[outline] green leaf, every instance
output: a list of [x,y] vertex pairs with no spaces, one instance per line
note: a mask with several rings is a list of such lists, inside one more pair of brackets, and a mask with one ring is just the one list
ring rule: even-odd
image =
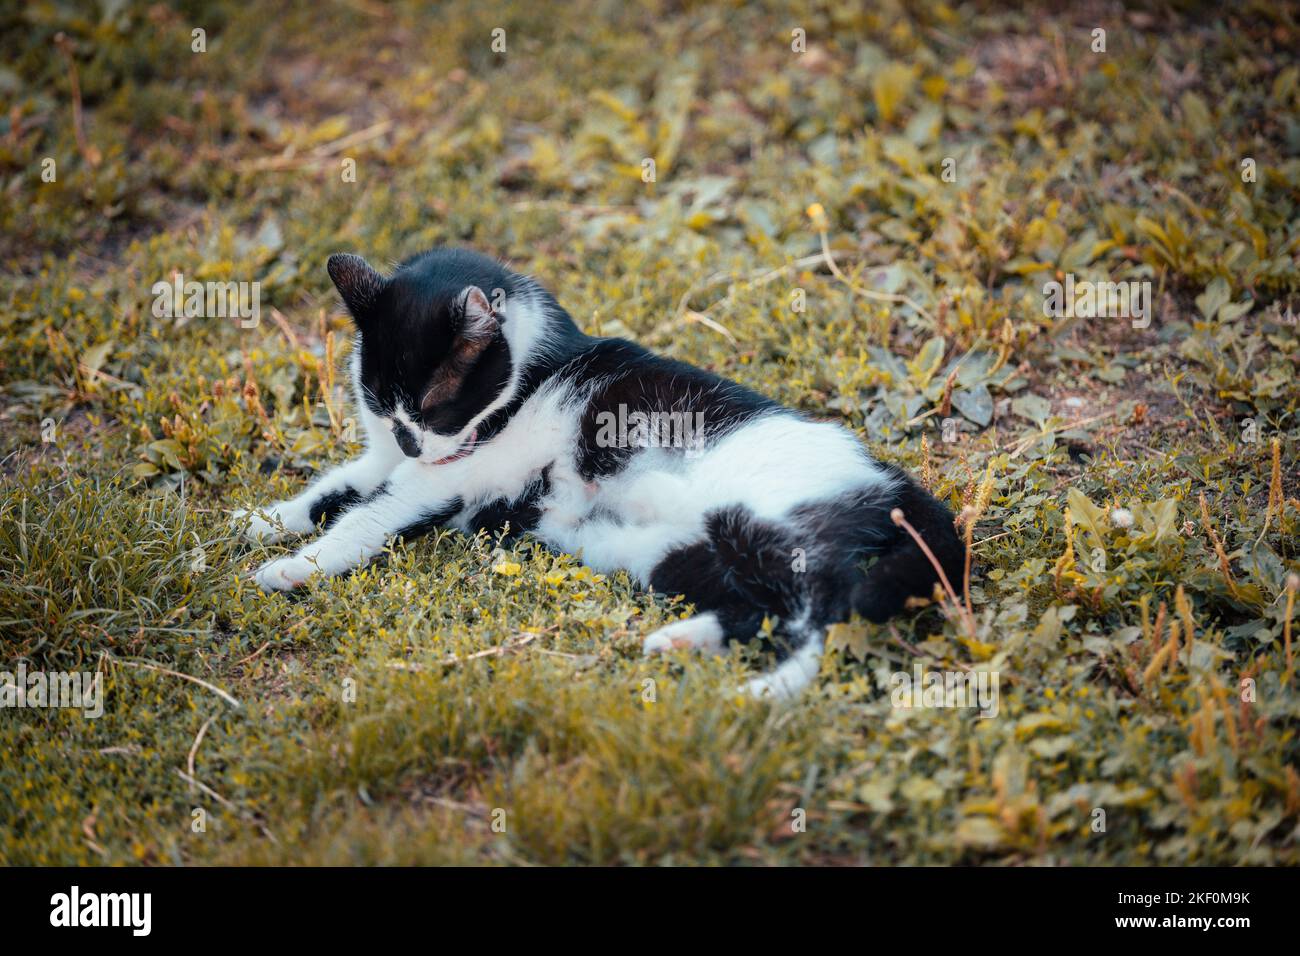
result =
[[861,623],[836,623],[829,626],[827,630],[827,648],[832,651],[843,649],[860,661],[865,661],[870,648],[868,627]]
[[1174,534],[1178,515],[1177,503],[1175,499],[1161,499],[1148,504],[1139,504],[1134,509],[1134,514],[1144,533],[1153,535],[1156,542]]
[[982,383],[972,388],[954,391],[952,398],[953,406],[965,417],[976,424],[982,427],[989,425],[993,418],[994,405],[992,397],[987,387]]
[[946,349],[946,340],[941,336],[936,336],[927,341],[910,365],[913,379],[919,388],[924,389],[942,362]]
[[1196,297],[1195,302],[1204,317],[1208,320],[1213,320],[1221,308],[1230,301],[1231,293],[1227,281],[1221,277],[1217,277],[1211,281],[1202,294]]
[[1182,96],[1180,103],[1184,117],[1189,128],[1199,138],[1204,136],[1211,129],[1212,121],[1210,110],[1203,98],[1189,91]]
[[1004,836],[1002,828],[992,818],[981,816],[972,816],[961,820],[958,824],[956,830],[956,838],[959,844],[966,846],[991,849],[997,847],[1003,842]]
[[1219,320],[1225,322],[1231,321],[1247,313],[1253,308],[1254,303],[1252,299],[1247,299],[1241,302],[1235,303],[1230,302],[1220,307],[1219,312]]
[[98,372],[102,367],[113,347],[113,342],[109,340],[101,343],[87,350],[80,358],[80,363],[92,374]]
[[1067,504],[1070,509],[1075,525],[1082,528],[1093,536],[1094,540],[1093,546],[1104,548],[1104,540],[1106,528],[1106,517],[1103,509],[1094,503],[1075,487],[1070,487],[1067,492]]
[[912,66],[897,62],[891,62],[876,72],[872,79],[872,93],[876,107],[881,119],[886,122],[892,121],[898,107],[911,90],[916,78],[915,70]]
[[1011,409],[1013,413],[1036,424],[1039,428],[1043,428],[1046,421],[1051,416],[1051,406],[1049,401],[1032,393],[1016,397],[1012,402]]

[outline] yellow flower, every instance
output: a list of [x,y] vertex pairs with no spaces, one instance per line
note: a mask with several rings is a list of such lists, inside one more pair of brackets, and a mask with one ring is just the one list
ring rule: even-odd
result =
[[514,562],[502,562],[493,566],[492,570],[496,573],[506,576],[518,576],[521,572],[521,564]]
[[814,227],[819,231],[827,231],[828,225],[825,210],[821,203],[814,203],[807,207],[806,213],[812,221]]

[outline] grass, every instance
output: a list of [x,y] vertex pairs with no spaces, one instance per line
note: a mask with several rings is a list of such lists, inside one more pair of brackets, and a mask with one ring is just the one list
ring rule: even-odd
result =
[[[0,164],[0,629],[4,666],[103,672],[106,711],[95,721],[66,709],[0,711],[0,859],[7,863],[704,863],[1297,864],[1300,814],[1296,625],[1300,199],[1300,72],[1285,53],[1298,42],[1294,10],[1275,3],[1207,16],[1098,3],[1065,16],[926,2],[859,12],[834,3],[541,9],[282,4],[34,5],[4,14]],[[687,608],[529,545],[446,534],[396,546],[376,567],[287,596],[259,593],[249,574],[273,552],[232,540],[229,510],[286,496],[358,447],[341,373],[349,331],[323,269],[328,253],[351,249],[382,263],[439,243],[470,244],[543,279],[587,331],[632,337],[855,429],[878,456],[913,469],[966,519],[974,546],[968,614],[933,605],[880,627],[855,620],[835,629],[818,686],[794,706],[772,708],[728,692],[759,659],[645,660],[641,638]],[[196,280],[261,282],[262,321],[156,318],[152,286],[179,273]],[[1042,285],[1065,277],[1152,283],[1153,321],[1045,316]],[[892,706],[890,674],[925,669],[997,671],[1000,712]]]

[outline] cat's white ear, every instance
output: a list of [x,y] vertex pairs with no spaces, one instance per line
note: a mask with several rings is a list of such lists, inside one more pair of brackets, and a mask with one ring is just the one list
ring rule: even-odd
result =
[[359,255],[341,253],[330,256],[327,262],[327,270],[348,309],[359,324],[365,319],[385,285],[385,279]]
[[491,339],[500,327],[499,320],[483,290],[476,286],[469,286],[458,295],[457,304],[461,319],[459,334],[463,337],[472,341],[485,341]]

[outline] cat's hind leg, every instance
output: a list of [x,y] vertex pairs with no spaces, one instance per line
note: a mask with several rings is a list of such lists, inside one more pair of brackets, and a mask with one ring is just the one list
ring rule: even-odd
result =
[[787,530],[755,518],[743,508],[732,507],[708,514],[703,539],[669,552],[655,568],[650,581],[655,590],[668,594],[681,594],[702,612],[697,616],[662,628],[646,638],[645,653],[659,653],[681,646],[721,649],[727,641],[750,642],[761,631],[765,616],[779,620],[775,641],[782,660],[775,670],[744,684],[743,692],[760,697],[789,698],[807,686],[817,675],[823,640],[821,631],[807,626],[811,615],[807,581]]
[[824,645],[824,632],[818,629],[801,630],[796,636],[799,641],[792,653],[771,671],[748,681],[740,688],[740,692],[756,698],[778,700],[787,700],[800,694],[818,676]]

